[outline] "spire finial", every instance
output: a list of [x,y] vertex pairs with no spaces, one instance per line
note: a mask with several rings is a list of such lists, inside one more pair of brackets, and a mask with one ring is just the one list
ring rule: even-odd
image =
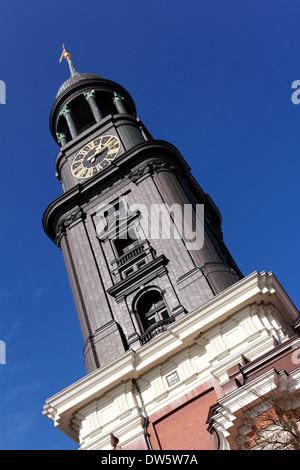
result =
[[72,77],[78,73],[71,60],[71,55],[70,53],[66,51],[64,43],[62,46],[63,50],[59,61],[61,63],[63,58],[65,58],[68,62],[70,70],[71,76]]
[[62,46],[63,50],[59,61],[61,64],[63,57],[68,61],[70,60],[71,56],[71,54],[70,53],[66,51],[64,44]]

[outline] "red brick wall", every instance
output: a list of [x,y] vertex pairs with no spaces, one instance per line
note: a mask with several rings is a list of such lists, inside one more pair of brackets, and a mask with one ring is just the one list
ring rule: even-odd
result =
[[223,393],[215,380],[213,380],[208,383],[202,385],[159,411],[150,417],[150,425],[148,429],[152,446],[154,450],[210,450],[215,447],[214,438],[207,430],[207,420],[210,406],[214,405]]
[[[210,407],[216,403],[224,394],[216,379],[213,379],[202,385],[168,405],[163,407],[157,412],[149,417],[149,421],[148,432],[150,436],[151,445],[153,450],[211,450],[217,448],[215,436],[211,435],[207,430],[208,426],[206,422],[208,417]],[[144,436],[141,436],[134,441],[124,446],[120,445],[124,450],[144,450],[148,448]]]
[[207,430],[207,426],[206,422],[210,405],[215,404],[216,398],[214,390],[210,390],[199,397],[185,404],[176,410],[166,416],[154,424],[155,432],[161,448],[165,450],[209,450],[213,449],[213,437]]

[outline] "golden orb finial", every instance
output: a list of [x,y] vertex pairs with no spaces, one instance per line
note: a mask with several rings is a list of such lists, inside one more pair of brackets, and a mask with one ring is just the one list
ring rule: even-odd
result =
[[68,61],[70,60],[71,56],[71,54],[70,53],[66,51],[64,44],[62,46],[63,50],[59,61],[61,64],[61,62],[63,58],[63,57]]

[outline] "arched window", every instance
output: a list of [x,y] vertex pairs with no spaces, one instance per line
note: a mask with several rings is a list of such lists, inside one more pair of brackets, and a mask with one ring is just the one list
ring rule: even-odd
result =
[[173,321],[173,317],[169,317],[168,311],[160,291],[156,289],[151,289],[143,293],[136,301],[134,309],[142,332],[140,339],[142,344],[143,344],[149,341],[156,335],[161,332],[166,330],[166,325]]

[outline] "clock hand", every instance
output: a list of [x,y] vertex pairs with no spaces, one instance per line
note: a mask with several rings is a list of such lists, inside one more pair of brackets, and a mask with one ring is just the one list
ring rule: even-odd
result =
[[104,147],[97,148],[96,152],[92,156],[87,159],[88,161],[90,160],[93,164],[98,156],[106,151],[110,151],[110,149],[112,146],[113,148],[116,143],[117,142],[112,142],[108,145],[104,145]]
[[88,158],[87,160],[91,160],[91,163],[95,163],[93,162],[97,159],[95,158],[102,153],[104,153],[107,149],[107,147],[103,147],[105,148],[101,148],[96,151],[94,155]]

